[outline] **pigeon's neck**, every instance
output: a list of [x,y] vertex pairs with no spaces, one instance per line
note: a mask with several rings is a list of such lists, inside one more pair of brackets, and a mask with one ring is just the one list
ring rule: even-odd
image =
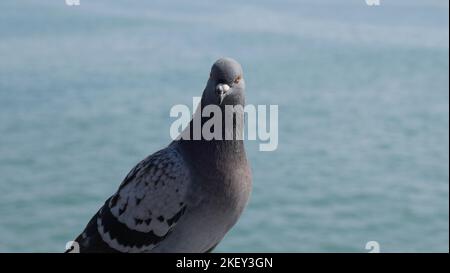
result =
[[[217,167],[220,166],[226,162],[241,162],[241,159],[246,160],[243,138],[243,130],[244,122],[243,113],[241,114],[232,113],[232,125],[229,121],[227,125],[225,115],[222,115],[221,131],[221,138],[206,139],[202,132],[205,125],[212,117],[200,117],[197,122],[200,126],[194,124],[195,122],[196,115],[199,115],[199,111],[197,111],[188,126],[182,134],[183,138],[177,141],[181,149],[188,154],[193,163],[197,163],[204,166],[209,165]],[[197,130],[196,134],[194,134],[194,130]]]
[[193,163],[198,163],[202,165],[213,165],[218,167],[224,163],[224,162],[237,161],[242,158],[245,158],[245,153],[244,144],[242,140],[211,140],[207,141],[201,140],[179,140],[179,144],[181,149],[189,156]]

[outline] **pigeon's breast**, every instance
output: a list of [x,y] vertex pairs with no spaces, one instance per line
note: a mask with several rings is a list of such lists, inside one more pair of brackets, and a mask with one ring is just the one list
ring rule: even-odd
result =
[[187,200],[188,204],[186,212],[169,236],[157,247],[152,251],[159,252],[204,252],[210,249],[220,242],[228,231],[234,226],[246,205],[248,201],[251,189],[251,176],[249,171],[243,172],[233,172],[232,175],[227,175],[211,177],[203,177],[202,181],[195,181]]

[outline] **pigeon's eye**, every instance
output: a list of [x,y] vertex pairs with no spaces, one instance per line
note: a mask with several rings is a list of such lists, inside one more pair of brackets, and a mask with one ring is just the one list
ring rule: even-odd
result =
[[241,78],[240,74],[239,76],[237,76],[233,82],[236,84],[240,82]]

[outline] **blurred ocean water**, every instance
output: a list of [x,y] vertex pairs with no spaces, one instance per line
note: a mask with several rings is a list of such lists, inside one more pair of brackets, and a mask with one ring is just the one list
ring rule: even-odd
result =
[[142,1],[82,0],[79,7],[66,6],[64,0],[41,0],[23,1],[3,0],[0,6],[0,252],[62,252],[66,242],[78,234],[107,197],[113,193],[129,170],[144,157],[169,143],[170,109],[175,103],[191,105],[193,96],[199,96],[203,89],[212,63],[220,56],[231,56],[240,61],[245,71],[248,104],[279,104],[279,146],[275,152],[258,152],[258,142],[248,141],[247,147],[254,178],[254,190],[248,208],[238,223],[219,246],[216,251],[257,252],[365,252],[366,241],[378,241],[382,252],[414,251],[441,252],[449,250],[449,24],[448,1],[382,1],[380,7],[368,7],[363,0],[335,1],[180,1]]

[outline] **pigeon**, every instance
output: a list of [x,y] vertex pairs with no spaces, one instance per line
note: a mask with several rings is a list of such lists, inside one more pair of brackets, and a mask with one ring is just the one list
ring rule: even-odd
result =
[[[166,147],[149,156],[136,165],[127,175],[116,191],[90,220],[84,230],[74,241],[79,252],[172,253],[195,253],[210,252],[219,244],[226,234],[236,223],[248,202],[252,185],[251,170],[246,154],[242,137],[244,121],[243,114],[238,111],[229,113],[225,110],[227,106],[245,106],[245,84],[241,65],[232,58],[221,58],[213,64],[208,81],[202,95],[201,102],[193,118],[181,134]],[[206,107],[212,105],[226,113],[220,117],[224,120],[232,116],[232,127],[222,121],[221,138],[207,139],[201,134],[199,138],[195,138],[194,118]],[[209,117],[201,115],[200,122],[204,126],[215,114]]]

